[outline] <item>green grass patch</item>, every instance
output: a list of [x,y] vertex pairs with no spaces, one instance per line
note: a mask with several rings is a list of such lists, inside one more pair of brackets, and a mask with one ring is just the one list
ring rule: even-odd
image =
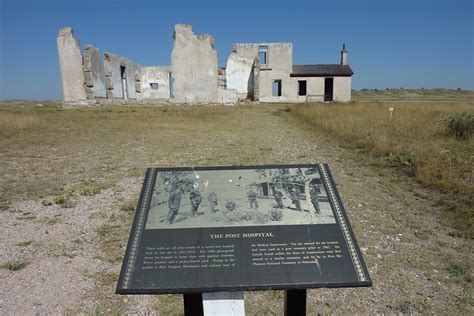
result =
[[456,282],[461,283],[467,282],[470,283],[472,282],[471,268],[469,264],[464,262],[454,261],[449,261],[448,265],[446,269],[454,279]]
[[22,260],[17,260],[13,261],[8,261],[2,264],[1,267],[7,270],[12,271],[18,271],[22,270],[26,267],[31,263],[30,261]]

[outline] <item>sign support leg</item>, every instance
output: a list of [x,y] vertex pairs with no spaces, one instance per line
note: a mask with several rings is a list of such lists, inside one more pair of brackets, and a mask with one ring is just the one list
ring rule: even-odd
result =
[[284,315],[287,316],[291,315],[300,316],[306,316],[306,305],[307,289],[298,289],[296,290],[285,290],[285,296]]
[[184,315],[187,316],[203,316],[203,306],[202,293],[195,293],[191,294],[183,294],[184,302]]

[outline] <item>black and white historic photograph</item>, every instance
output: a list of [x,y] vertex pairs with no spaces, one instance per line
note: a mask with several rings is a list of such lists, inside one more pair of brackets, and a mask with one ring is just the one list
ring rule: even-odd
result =
[[334,224],[335,220],[324,186],[320,178],[320,174],[317,168],[288,168],[266,169],[256,169],[210,170],[188,171],[159,171],[157,176],[147,222],[146,229],[185,228],[235,226],[314,224]]

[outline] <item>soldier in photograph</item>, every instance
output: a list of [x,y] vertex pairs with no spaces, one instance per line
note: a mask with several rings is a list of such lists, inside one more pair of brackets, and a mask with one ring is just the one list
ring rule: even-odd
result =
[[319,187],[317,191],[315,187],[312,187],[310,191],[310,196],[312,204],[316,211],[316,214],[321,214],[320,208],[318,200],[318,195]]
[[284,207],[283,202],[283,196],[282,192],[276,189],[274,189],[274,198],[276,202],[278,208],[282,209]]
[[214,213],[218,211],[217,207],[218,203],[218,198],[216,193],[215,192],[211,192],[208,197],[208,199],[210,203],[210,207],[211,213]]
[[227,201],[227,204],[226,202],[225,206],[228,211],[234,211],[236,206],[236,203],[233,201]]
[[251,189],[252,190],[248,191],[247,195],[250,205],[250,207],[251,209],[255,207],[255,209],[258,209],[257,196],[257,194]]
[[180,207],[181,199],[181,191],[179,188],[175,188],[171,190],[168,201],[169,211],[168,216],[170,225],[173,221],[178,213]]
[[200,204],[202,200],[202,197],[200,193],[197,189],[194,189],[190,192],[189,197],[191,203],[192,213],[193,216],[197,216],[198,214],[198,209]]
[[290,191],[290,195],[292,202],[295,206],[297,210],[298,211],[302,211],[300,200],[300,194],[298,189],[296,188],[292,188]]

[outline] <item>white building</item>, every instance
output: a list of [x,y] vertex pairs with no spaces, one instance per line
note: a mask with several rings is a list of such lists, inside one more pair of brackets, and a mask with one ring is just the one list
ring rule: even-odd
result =
[[347,102],[351,100],[351,78],[353,72],[347,62],[347,52],[344,45],[341,54],[341,64],[293,65],[292,60],[292,43],[258,43],[256,44],[235,44],[233,53],[228,57],[226,71],[227,89],[235,89],[240,100],[248,98],[262,102],[295,102],[318,101],[332,101]]

